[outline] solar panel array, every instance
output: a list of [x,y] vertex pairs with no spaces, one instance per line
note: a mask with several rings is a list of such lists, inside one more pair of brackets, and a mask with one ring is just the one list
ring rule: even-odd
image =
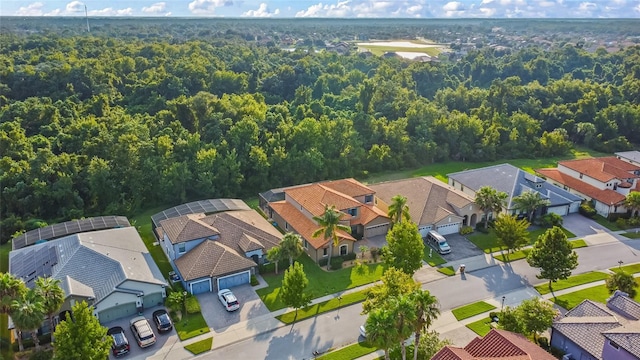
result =
[[250,207],[240,199],[210,199],[206,200],[201,200],[180,205],[163,211],[151,216],[154,227],[158,227],[160,222],[166,219],[172,218],[195,213],[211,213],[234,210],[250,210]]
[[31,288],[38,277],[51,277],[53,268],[58,262],[56,247],[44,245],[36,247],[29,251],[24,251],[13,256],[11,264],[11,273],[19,278],[23,279],[27,286]]
[[12,245],[13,251],[27,246],[32,245],[41,240],[50,240],[73,234],[90,231],[121,227],[129,227],[130,224],[127,218],[123,216],[106,216],[102,217],[95,217],[70,221],[32,230],[17,237],[12,240]]

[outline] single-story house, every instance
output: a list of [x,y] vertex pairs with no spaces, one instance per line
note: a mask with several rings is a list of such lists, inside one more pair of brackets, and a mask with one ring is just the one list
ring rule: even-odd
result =
[[551,332],[551,346],[555,347],[564,351],[568,359],[600,360],[623,360],[640,359],[640,305],[621,291],[616,291],[607,301],[606,305],[589,300],[584,301],[561,317],[554,321]]
[[445,235],[459,232],[461,226],[475,226],[477,221],[482,217],[483,212],[474,201],[473,197],[431,176],[392,181],[369,185],[371,189],[375,191],[377,198],[389,205],[393,197],[399,194],[407,198],[407,204],[411,218],[417,225],[422,236],[426,237],[429,230],[435,230],[441,234]]
[[78,233],[57,239],[25,247],[9,252],[9,272],[19,278],[23,279],[28,287],[33,287],[37,277],[50,277],[60,280],[66,297],[60,312],[70,311],[75,302],[84,300],[94,307],[94,313],[101,323],[106,323],[123,317],[135,315],[145,307],[152,307],[163,304],[166,293],[166,282],[134,226],[112,229]]
[[[612,213],[626,213],[628,209],[623,205],[627,195],[633,191],[640,191],[640,167],[622,159],[627,157],[618,158],[613,156],[596,158],[562,161],[558,162],[557,168],[536,169],[537,173],[547,178],[548,182],[575,194],[585,200],[591,201],[597,213],[605,217]],[[631,159],[631,155],[625,155]]]
[[390,222],[385,209],[380,208],[374,191],[370,188],[353,179],[342,179],[338,180],[294,186],[280,189],[273,189],[260,194],[260,203],[263,210],[281,229],[299,234],[302,238],[305,250],[309,256],[317,262],[321,259],[329,255],[329,242],[321,236],[317,237],[311,235],[320,227],[312,218],[316,216],[321,217],[324,212],[326,206],[335,206],[342,214],[341,223],[351,229],[350,233],[338,230],[339,243],[331,256],[342,255],[353,252],[354,243],[358,239],[382,235],[386,235]]
[[543,199],[549,200],[550,205],[537,211],[541,214],[554,213],[563,216],[578,212],[582,198],[568,191],[548,183],[544,179],[526,172],[510,164],[501,164],[492,166],[448,174],[449,185],[475,198],[475,194],[482,186],[489,186],[508,195],[504,212],[510,215],[517,215],[523,212],[515,209],[513,199],[528,191],[534,191],[539,193]]
[[437,352],[430,360],[555,360],[555,357],[527,339],[523,335],[503,330],[492,329],[487,335],[473,339],[470,343],[463,348],[447,345]]
[[156,230],[156,234],[163,249],[184,287],[192,294],[215,291],[249,283],[251,275],[255,273],[256,266],[264,262],[268,250],[280,243],[282,235],[277,229],[254,210],[236,210],[216,213],[208,215],[202,213],[185,215],[161,220]]

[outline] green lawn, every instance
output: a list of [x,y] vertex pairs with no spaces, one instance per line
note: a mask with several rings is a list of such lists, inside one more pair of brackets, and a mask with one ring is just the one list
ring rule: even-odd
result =
[[[433,267],[446,263],[447,261],[439,255],[437,251],[433,250],[434,251],[431,251],[431,247],[427,245],[425,245],[424,249],[423,260]],[[429,256],[430,254],[431,252],[431,256]]]
[[440,48],[434,47],[410,47],[410,48],[398,46],[358,46],[361,48],[367,49],[373,54],[377,56],[381,56],[386,52],[420,52],[425,53],[431,56],[438,56],[441,52]]
[[586,247],[588,246],[586,242],[582,239],[577,239],[569,242],[572,244],[573,249],[582,248],[582,247]]
[[[583,300],[588,299],[594,301],[599,302],[604,304],[611,295],[608,291],[605,285],[600,285],[559,296],[556,298],[550,300],[568,310],[569,310],[580,304]],[[640,301],[640,291],[633,300]],[[640,279],[636,277],[636,283],[640,286]]]
[[188,314],[182,317],[181,321],[174,322],[174,326],[178,335],[181,340],[186,340],[202,334],[210,332],[209,328],[201,313],[197,313],[195,314]]
[[618,272],[623,271],[629,274],[633,274],[638,273],[640,272],[640,263],[636,263],[638,264],[633,264],[627,265],[620,267],[615,267],[608,269],[614,272]]
[[[605,273],[597,271],[590,272],[572,276],[565,280],[559,280],[552,284],[553,290],[556,291],[565,289],[580,285],[602,280],[605,280],[609,275]],[[546,283],[535,286],[535,289],[542,295],[546,294],[550,292],[547,281]]]
[[[498,240],[493,229],[489,229],[489,233],[485,233],[477,232],[466,237],[479,248],[483,250],[486,253],[490,253],[502,250],[506,250],[506,247],[502,247],[498,244]],[[538,237],[544,233],[548,229],[544,228],[539,228],[529,232],[529,245],[534,244]],[[572,238],[576,235],[563,228],[562,229],[567,238]]]
[[447,267],[440,268],[439,267],[437,271],[443,274],[448,276],[452,276],[455,275],[456,272],[452,265]]
[[364,301],[367,295],[368,289],[343,295],[340,299],[336,298],[315,304],[303,309],[299,309],[296,316],[296,312],[292,311],[278,316],[276,318],[281,321],[288,324],[308,318],[346,306],[356,303]]
[[495,309],[496,307],[492,305],[482,301],[463,306],[452,310],[452,314],[455,316],[458,321],[480,314],[490,311]]
[[[304,267],[304,272],[309,280],[309,284],[306,291],[314,298],[336,293],[352,288],[374,282],[380,279],[386,266],[379,264],[365,264],[362,268],[352,267],[328,272],[322,269],[316,264],[304,253],[298,260]],[[262,276],[269,286],[256,291],[270,311],[273,311],[287,307],[280,301],[279,292],[282,284],[283,270],[278,275],[272,274],[266,274]]]
[[630,239],[639,239],[640,237],[640,232],[626,232],[628,233],[623,233],[622,236],[624,236]]
[[377,350],[377,348],[369,344],[365,341],[349,345],[345,347],[327,353],[319,357],[316,357],[316,359],[321,360],[349,360],[356,359],[363,356],[371,353]]
[[491,320],[488,316],[487,318],[481,319],[477,321],[467,324],[466,327],[473,331],[480,336],[484,336],[493,328],[489,325],[491,324]]
[[[496,259],[503,262],[509,262],[518,260],[526,258],[531,249],[523,249],[509,254],[505,251],[503,254],[492,256]],[[574,249],[583,247],[587,247],[586,242],[582,239],[578,239],[576,240],[570,241]]]
[[164,276],[168,278],[168,274],[172,269],[168,260],[161,247],[152,245],[156,240],[152,230],[151,216],[167,208],[169,206],[163,206],[145,210],[144,212],[143,212],[130,219],[132,224],[135,225],[148,250]]
[[594,219],[593,220],[604,227],[612,231],[616,231],[625,230],[621,228],[614,222],[611,222],[604,217],[600,215],[596,215]]
[[185,349],[196,355],[206,352],[211,350],[213,341],[213,337],[208,338],[191,344],[184,346]]

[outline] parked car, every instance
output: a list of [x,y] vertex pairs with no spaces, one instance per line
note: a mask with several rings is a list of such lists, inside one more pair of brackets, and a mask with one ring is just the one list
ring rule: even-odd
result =
[[171,319],[169,315],[165,309],[161,309],[153,312],[152,316],[157,329],[159,333],[171,331],[173,327]]
[[359,329],[360,333],[361,336],[366,339],[367,336],[365,326],[363,325],[361,325]]
[[237,310],[240,306],[239,302],[233,293],[228,289],[223,289],[218,292],[218,296],[220,301],[227,311],[231,312]]
[[138,316],[130,320],[130,326],[133,333],[140,347],[143,348],[153,345],[156,341],[156,338],[151,326],[146,318],[142,316]]
[[430,245],[436,249],[438,253],[443,254],[447,254],[451,253],[451,249],[448,243],[444,237],[440,234],[434,230],[430,230],[427,235],[427,240]]
[[130,346],[127,338],[122,327],[117,326],[108,329],[107,334],[112,337],[112,342],[111,347],[113,355],[117,357],[127,354],[130,350]]

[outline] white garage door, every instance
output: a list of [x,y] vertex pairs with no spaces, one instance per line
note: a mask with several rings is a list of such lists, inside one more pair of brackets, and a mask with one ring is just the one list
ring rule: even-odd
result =
[[425,238],[430,230],[432,229],[432,226],[430,225],[426,226],[420,226],[419,229],[420,234],[422,238]]
[[364,237],[371,237],[380,235],[384,235],[388,232],[389,224],[387,223],[385,224],[378,225],[367,227],[365,228],[364,233]]
[[446,235],[451,234],[458,233],[460,228],[461,223],[454,223],[450,224],[442,225],[436,227],[436,231],[442,235]]
[[563,216],[567,215],[568,211],[568,205],[565,205],[561,206],[551,207],[547,208],[547,213],[553,213]]
[[580,203],[581,202],[575,202],[571,204],[570,207],[569,213],[577,213],[579,211]]

